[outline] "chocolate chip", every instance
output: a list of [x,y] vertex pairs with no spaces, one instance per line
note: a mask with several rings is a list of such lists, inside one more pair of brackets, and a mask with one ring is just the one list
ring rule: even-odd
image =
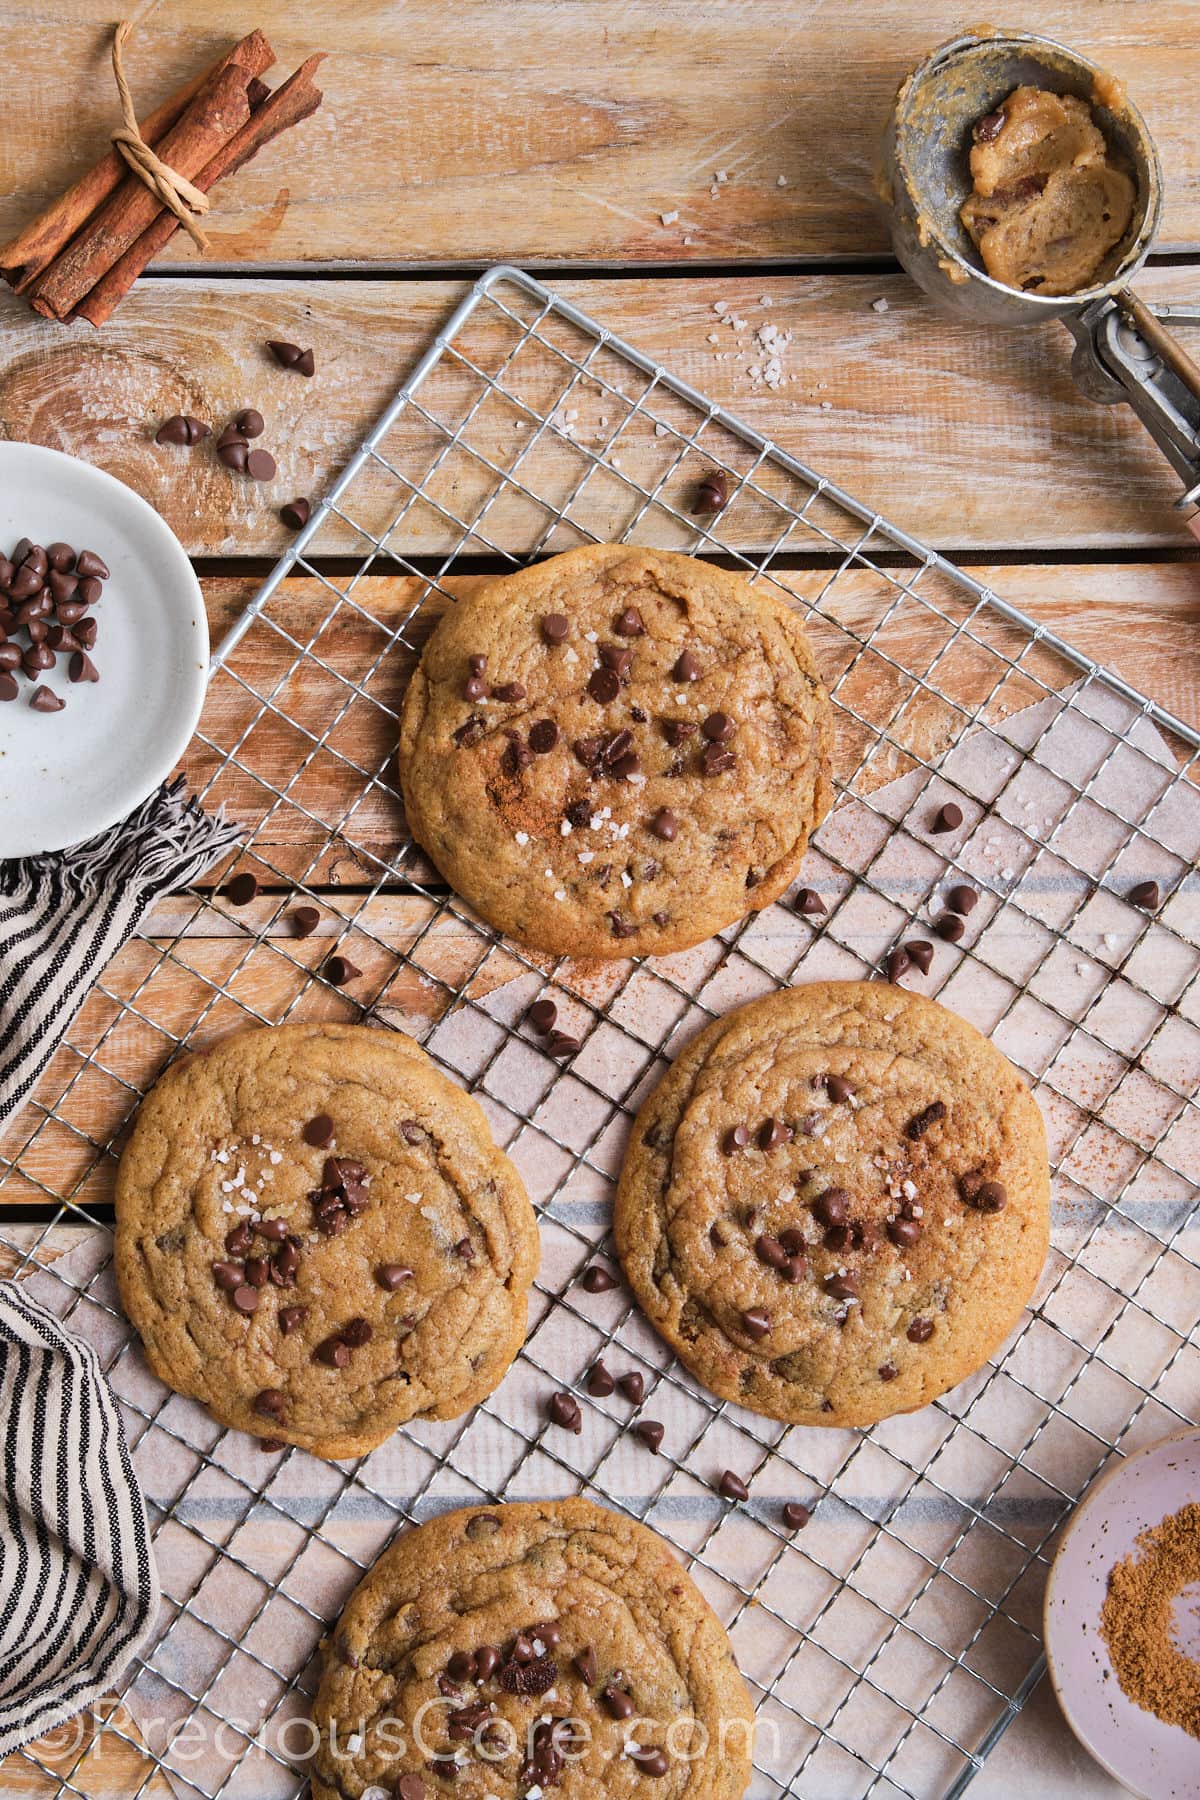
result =
[[102,584],[99,578],[94,576],[87,576],[77,582],[77,590],[80,601],[88,607],[95,605],[100,599],[102,594]]
[[977,902],[979,897],[978,892],[968,885],[964,884],[958,884],[951,889],[947,897],[947,904],[953,911],[963,915],[970,914]]
[[280,1243],[286,1242],[289,1235],[287,1223],[283,1218],[258,1220],[253,1227],[255,1233],[271,1242]]
[[286,1395],[278,1389],[269,1388],[261,1391],[256,1397],[253,1403],[253,1409],[259,1414],[273,1418],[278,1421],[282,1419],[287,1409]]
[[718,1486],[718,1491],[723,1498],[737,1502],[746,1502],[749,1498],[749,1490],[745,1482],[733,1471],[727,1469],[722,1473]]
[[728,504],[728,480],[725,471],[718,469],[712,469],[697,483],[692,508],[694,514],[720,512]]
[[919,1141],[932,1126],[947,1116],[947,1108],[944,1102],[939,1099],[932,1102],[909,1120],[904,1129],[904,1135],[910,1141]]
[[991,143],[998,137],[1006,122],[1006,114],[1004,108],[997,108],[977,120],[973,128],[974,141],[981,143]]
[[771,1328],[770,1316],[763,1308],[755,1308],[743,1312],[741,1321],[744,1332],[751,1339],[757,1341],[767,1336]]
[[484,698],[488,692],[488,683],[480,676],[473,675],[464,682],[462,690],[462,697],[473,702]]
[[[63,709],[65,705],[65,701],[46,686],[39,686],[30,699],[30,705],[32,709],[42,713],[56,712]],[[48,653],[52,663],[53,659],[52,653]]]
[[640,1747],[630,1751],[630,1759],[642,1774],[656,1779],[665,1776],[669,1770],[669,1760],[665,1752],[660,1747]]
[[859,1292],[857,1278],[852,1272],[834,1273],[825,1277],[822,1283],[825,1292],[833,1297],[848,1299],[857,1297]]
[[597,1361],[590,1372],[587,1381],[587,1392],[594,1397],[609,1397],[614,1391],[616,1384],[611,1374],[602,1361]]
[[630,606],[624,609],[613,622],[613,629],[620,635],[628,637],[636,637],[644,634],[645,628],[641,615],[635,607]]
[[889,1239],[899,1248],[911,1248],[917,1243],[921,1235],[921,1225],[917,1220],[901,1216],[888,1221],[886,1228]]
[[823,1236],[823,1247],[837,1254],[841,1254],[850,1249],[854,1241],[854,1234],[851,1226],[848,1224],[830,1227]]
[[581,1284],[587,1293],[595,1295],[611,1291],[616,1285],[615,1277],[601,1265],[593,1264],[585,1270],[581,1279]]
[[243,1284],[244,1272],[242,1264],[222,1261],[212,1264],[212,1271],[216,1285],[230,1294]]
[[467,1523],[464,1534],[472,1541],[477,1541],[491,1536],[501,1529],[502,1522],[499,1517],[493,1514],[482,1513],[473,1516]]
[[934,929],[939,937],[948,942],[957,943],[963,938],[965,927],[962,918],[952,913],[947,912],[936,921]]
[[754,1247],[756,1256],[763,1264],[776,1270],[781,1270],[787,1262],[787,1254],[779,1238],[770,1234],[761,1234],[756,1237]]
[[675,814],[669,808],[661,808],[653,816],[650,822],[650,829],[653,835],[664,841],[672,841],[676,838],[678,829],[678,822]]
[[735,728],[733,720],[727,714],[718,711],[707,716],[700,727],[705,738],[715,743],[724,743],[732,736]]
[[756,1139],[759,1148],[765,1152],[770,1152],[792,1139],[794,1135],[793,1129],[782,1121],[773,1117],[768,1117],[759,1128]]
[[528,740],[530,749],[537,755],[548,754],[558,744],[560,735],[558,725],[552,720],[543,720],[534,724],[529,733]]
[[68,680],[73,683],[99,681],[99,673],[95,665],[85,651],[77,649],[71,655],[68,667]]
[[291,1335],[302,1323],[307,1314],[308,1308],[303,1306],[290,1306],[279,1310],[278,1321],[283,1335]]
[[545,1047],[548,1054],[553,1057],[563,1059],[569,1058],[577,1053],[581,1046],[581,1041],[577,1037],[558,1030],[553,1030],[548,1034]]
[[664,1435],[664,1427],[660,1422],[653,1420],[644,1420],[638,1422],[634,1427],[634,1434],[651,1452],[657,1454],[660,1450]]
[[677,747],[694,734],[697,728],[693,721],[667,719],[662,721],[662,732],[667,743],[673,747]]
[[232,1302],[236,1309],[244,1315],[250,1315],[257,1309],[260,1297],[259,1289],[250,1285],[243,1285],[234,1290],[232,1294]]
[[645,1390],[645,1379],[640,1371],[631,1371],[618,1378],[617,1386],[624,1397],[634,1405],[639,1405],[644,1398]]
[[350,1349],[339,1334],[335,1334],[328,1337],[319,1344],[313,1352],[313,1359],[333,1368],[342,1369],[349,1365],[351,1354]]
[[804,1529],[811,1520],[811,1509],[801,1503],[792,1502],[785,1504],[782,1510],[783,1520],[786,1526],[792,1530]]
[[1002,1184],[993,1180],[981,1180],[976,1174],[961,1177],[959,1184],[960,1195],[966,1204],[983,1213],[997,1213],[1007,1205],[1007,1192]]
[[284,341],[268,340],[267,346],[278,363],[283,367],[294,369],[303,375],[310,376],[315,372],[315,364],[312,350],[301,350],[299,346]]
[[552,613],[543,616],[540,622],[540,629],[543,640],[550,645],[560,645],[568,639],[570,628],[568,619],[564,614]]
[[259,882],[252,872],[241,872],[223,885],[222,892],[233,906],[241,907],[252,901],[259,892]]
[[378,1285],[387,1292],[393,1292],[413,1278],[413,1270],[403,1265],[392,1263],[378,1265],[375,1271],[375,1278]]
[[263,417],[256,409],[246,408],[234,416],[233,425],[248,439],[252,439],[262,435],[265,425]]
[[878,1370],[879,1378],[885,1383],[895,1379],[899,1372],[895,1365],[889,1361],[880,1366]]
[[919,969],[922,974],[928,974],[932,964],[934,953],[934,946],[926,940],[913,940],[903,947],[912,965]]
[[326,959],[322,969],[326,978],[332,985],[340,987],[361,975],[361,970],[342,954],[333,954]]
[[283,523],[293,530],[298,531],[308,524],[311,514],[311,504],[306,497],[298,497],[280,507],[279,515]]
[[261,1257],[251,1257],[246,1263],[245,1268],[246,1278],[250,1285],[260,1289],[266,1286],[269,1280],[269,1266],[267,1260]]
[[690,683],[698,679],[701,673],[701,666],[698,659],[690,649],[684,649],[673,666],[671,673],[674,681]]
[[735,766],[736,759],[732,752],[728,751],[718,744],[710,742],[702,752],[700,760],[702,773],[706,776],[712,776],[727,771]]
[[314,1148],[327,1149],[336,1141],[333,1121],[329,1115],[322,1113],[310,1120],[302,1129],[302,1135],[304,1142]]
[[528,1009],[526,1017],[531,1026],[540,1033],[545,1033],[551,1030],[556,1023],[558,1012],[555,1002],[547,997],[534,1002]]
[[918,1316],[912,1320],[907,1329],[906,1336],[912,1343],[923,1343],[929,1340],[933,1334],[935,1329],[933,1321]]
[[[162,423],[155,435],[155,442],[160,445],[191,446],[210,433],[210,428],[200,421],[184,415],[173,415]],[[56,567],[69,567],[69,564],[51,564]]]
[[594,1686],[598,1673],[597,1659],[594,1651],[589,1645],[576,1654],[572,1660],[572,1667],[580,1680],[586,1687]]
[[218,459],[233,472],[243,473],[247,471],[249,454],[248,447],[244,439],[236,436],[224,441],[218,441],[217,450]]
[[587,683],[587,690],[592,699],[602,705],[607,705],[616,699],[620,691],[620,681],[615,671],[602,666],[594,669]]
[[257,448],[249,452],[245,465],[245,471],[255,481],[268,481],[274,478],[277,472],[277,465],[274,457],[265,449]]
[[80,576],[98,578],[102,581],[109,579],[110,572],[107,564],[93,551],[85,549],[79,552],[75,561],[75,569]]
[[523,685],[518,682],[511,682],[493,687],[491,696],[493,700],[505,704],[515,704],[525,699],[527,691]]
[[396,1800],[427,1800],[427,1789],[425,1783],[418,1776],[411,1774],[400,1776],[395,1789]]
[[[95,619],[86,616],[78,624],[75,629],[75,635],[78,641],[85,650],[91,651],[95,646],[98,628]],[[66,616],[65,609],[61,609],[60,616],[64,623],[71,623]]]
[[1137,884],[1129,890],[1128,899],[1132,904],[1149,911],[1156,911],[1160,905],[1160,891],[1158,883],[1151,879]]
[[723,1135],[721,1143],[722,1154],[730,1155],[746,1147],[750,1140],[750,1133],[748,1127],[742,1123],[728,1129]]
[[955,801],[948,801],[940,807],[930,827],[932,833],[945,833],[958,829],[963,821],[963,810]]
[[803,916],[811,917],[825,915],[828,910],[827,906],[815,889],[808,887],[804,887],[797,894],[794,901],[795,910]]
[[614,1718],[620,1720],[628,1719],[634,1711],[634,1702],[628,1694],[610,1683],[601,1691],[600,1700],[606,1711]]
[[911,960],[907,950],[902,947],[896,947],[888,955],[886,961],[886,969],[888,980],[894,983],[898,981],[902,975],[908,971],[911,965]]
[[493,1646],[481,1646],[475,1653],[475,1673],[477,1681],[484,1682],[490,1680],[502,1663],[501,1653]]
[[825,1191],[813,1202],[812,1211],[819,1222],[828,1227],[844,1224],[849,1219],[850,1196],[846,1189],[835,1187]]
[[610,924],[611,934],[618,939],[628,938],[636,934],[638,928],[635,923],[625,918],[624,914],[614,910],[607,914]]

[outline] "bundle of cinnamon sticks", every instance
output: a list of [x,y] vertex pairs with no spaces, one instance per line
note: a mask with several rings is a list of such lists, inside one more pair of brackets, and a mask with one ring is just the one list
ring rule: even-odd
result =
[[[57,320],[84,318],[97,327],[106,321],[149,262],[179,228],[179,222],[114,148],[0,252],[0,275],[42,315]],[[323,55],[313,55],[273,92],[260,78],[276,59],[262,31],[255,30],[139,122],[141,136],[163,162],[206,194],[217,181],[244,165],[267,143],[316,111],[323,97],[312,81]]]

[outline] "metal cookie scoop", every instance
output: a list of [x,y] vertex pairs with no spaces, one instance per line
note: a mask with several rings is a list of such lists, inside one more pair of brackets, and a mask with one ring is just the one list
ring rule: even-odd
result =
[[[883,144],[882,182],[896,254],[906,270],[945,313],[987,323],[1014,327],[1060,317],[1076,341],[1071,366],[1078,386],[1093,401],[1130,404],[1181,478],[1185,488],[1176,503],[1200,536],[1200,368],[1171,333],[1166,324],[1200,324],[1200,306],[1147,307],[1127,287],[1151,248],[1161,209],[1161,174],[1157,153],[1141,115],[1111,78],[1089,60],[1046,38],[1020,32],[962,35],[940,46],[902,81],[890,114]],[[1136,186],[1136,201],[1126,235],[1111,251],[1093,285],[1070,295],[1048,295],[1011,288],[988,276],[960,217],[960,208],[972,185],[968,162],[973,126],[1021,84],[1071,94],[1088,101],[1101,132],[1126,163]]]

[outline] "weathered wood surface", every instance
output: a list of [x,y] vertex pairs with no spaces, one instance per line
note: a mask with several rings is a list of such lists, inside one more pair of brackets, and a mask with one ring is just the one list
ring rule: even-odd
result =
[[[424,264],[505,259],[540,261],[764,260],[878,252],[887,245],[871,183],[879,129],[900,76],[936,44],[976,19],[953,0],[893,0],[886,9],[747,0],[698,7],[689,0],[453,0],[397,0],[361,8],[320,0],[302,8],[261,0],[252,17],[267,31],[285,72],[316,48],[332,52],[320,82],[328,97],[320,114],[220,189],[209,232],[214,262]],[[20,94],[20,125],[0,138],[0,235],[10,235],[100,152],[117,113],[106,49],[114,13],[104,0],[81,0],[55,15],[51,56],[40,9],[5,0],[0,9],[9,91]],[[1163,247],[1200,243],[1200,150],[1194,125],[1200,54],[1189,0],[1038,1],[1011,22],[1065,41],[1115,71],[1144,111],[1161,153],[1166,183]],[[228,6],[166,0],[150,9],[126,59],[136,96],[148,107],[246,28],[246,14]],[[177,233],[169,255],[195,264],[193,247]]]
[[[1069,338],[1059,326],[986,334],[942,321],[904,276],[716,277],[556,283],[597,318],[809,465],[929,543],[982,553],[1009,548],[1192,546],[1174,502],[1180,485],[1127,407],[1099,407],[1081,396],[1069,376]],[[462,282],[229,281],[141,283],[101,336],[33,318],[6,289],[0,295],[0,437],[34,440],[99,462],[158,506],[193,555],[276,554],[287,539],[275,508],[300,493],[316,498],[343,464],[465,291]],[[744,470],[754,459],[743,447],[711,430],[680,461],[680,440],[654,424],[693,430],[697,415],[660,393],[632,414],[638,381],[609,355],[595,357],[592,372],[621,386],[628,401],[582,381],[565,406],[572,438],[550,432],[528,451],[534,428],[520,402],[547,409],[571,373],[552,351],[525,347],[504,377],[515,400],[488,395],[471,415],[464,442],[502,470],[514,467],[537,501],[507,493],[490,508],[467,548],[528,551],[604,445],[621,465],[591,479],[571,510],[580,527],[600,537],[619,535],[642,503],[628,479],[652,486],[670,468],[661,498],[685,515],[708,452]],[[412,503],[393,541],[402,554],[444,554],[458,542],[496,484],[482,463],[457,450],[424,499]],[[191,450],[155,446],[152,434],[165,416],[183,410],[222,424],[247,403],[262,410],[280,473],[263,486],[224,469],[209,442]],[[420,481],[447,435],[410,411],[383,445],[399,477]],[[784,516],[763,499],[742,495],[715,529],[744,550],[777,542]],[[456,427],[480,399],[484,386],[463,364],[449,365],[425,389],[426,402],[443,426]],[[490,305],[477,314],[463,343],[479,368],[498,372],[518,330]],[[384,527],[409,491],[380,467],[362,479],[349,510],[360,523]],[[1151,270],[1140,285],[1150,300],[1200,297],[1200,268]],[[319,370],[311,382],[277,367],[263,346],[278,336],[314,345]],[[765,359],[754,334],[767,326],[792,335],[781,354],[784,379],[774,391],[750,372]],[[318,550],[362,554],[363,542],[348,525],[325,528]],[[588,347],[569,326],[544,327],[554,345],[576,356]],[[697,540],[656,512],[651,521],[659,542]],[[790,550],[824,547],[801,528],[787,542]],[[778,489],[794,508],[805,498],[798,482]],[[714,307],[727,306],[743,328],[721,324]]]

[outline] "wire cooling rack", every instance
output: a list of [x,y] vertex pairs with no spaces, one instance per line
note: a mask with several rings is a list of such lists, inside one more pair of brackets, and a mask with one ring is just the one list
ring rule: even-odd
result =
[[[646,1521],[676,1545],[726,1625],[759,1709],[755,1796],[957,1795],[969,1783],[1041,1674],[1040,1591],[1056,1531],[1103,1462],[1193,1418],[1200,1390],[1195,1168],[1200,1041],[1195,862],[1200,843],[1196,734],[520,272],[500,267],[474,287],[215,655],[207,707],[187,767],[205,799],[244,821],[262,893],[242,910],[199,892],[176,897],[106,970],[32,1102],[7,1132],[0,1254],[43,1300],[101,1348],[149,1501],[165,1595],[158,1636],[105,1710],[5,1765],[29,1795],[295,1796],[303,1785],[304,1724],[319,1635],[395,1529],[451,1504],[583,1491]],[[950,876],[982,891],[961,944],[940,943],[922,989],[979,1023],[1027,1071],[1048,1119],[1055,1178],[1053,1247],[1035,1302],[993,1364],[921,1413],[861,1433],[788,1429],[714,1400],[681,1371],[620,1290],[588,1297],[577,1278],[607,1245],[610,1194],[627,1118],[695,1027],[740,1001],[797,979],[874,973],[894,944],[928,931]],[[404,833],[393,758],[402,683],[435,617],[477,569],[617,537],[717,556],[802,608],[837,709],[839,798],[801,877],[829,902],[826,921],[779,904],[691,952],[646,963],[553,965],[495,937],[444,890]],[[265,1453],[157,1384],[119,1312],[104,1221],[121,1129],[169,1056],[235,1026],[299,1017],[359,1018],[405,1027],[480,1098],[539,1206],[544,1254],[526,1348],[497,1393],[463,1421],[410,1427],[359,1464],[322,1465],[299,1452]],[[640,1368],[667,1438],[656,1458],[630,1438],[626,1403],[588,1397],[583,1378],[600,1350],[613,1369]],[[549,990],[582,1050],[563,1067],[521,1022],[532,998]],[[700,525],[690,510],[697,477],[725,469],[730,504]],[[585,1416],[578,1438],[546,1424],[547,1394],[573,1389]],[[298,940],[287,922],[302,892],[321,908],[320,931]],[[335,943],[363,972],[339,991],[321,973]],[[750,1503],[731,1508],[712,1487],[724,1467],[747,1480]],[[957,833],[930,835],[932,811],[954,796],[966,815]],[[1159,881],[1165,901],[1153,917],[1125,898],[1145,878]],[[813,1506],[806,1531],[782,1530],[783,1499]]]

